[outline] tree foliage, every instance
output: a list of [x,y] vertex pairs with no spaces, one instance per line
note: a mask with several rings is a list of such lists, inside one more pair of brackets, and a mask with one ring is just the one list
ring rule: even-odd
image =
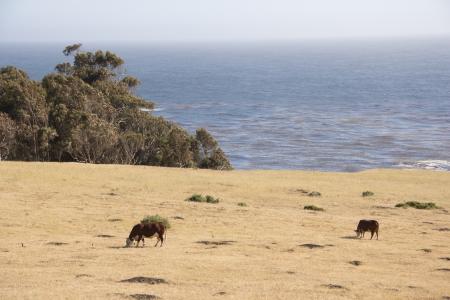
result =
[[6,113],[0,113],[0,161],[3,159],[7,160],[11,151],[13,151],[14,144],[16,132],[16,128],[15,123]]
[[75,51],[79,50],[82,45],[81,43],[79,43],[75,44],[66,46],[64,50],[63,49],[63,54],[67,56],[68,56]]
[[83,52],[80,44],[66,46],[63,52],[65,56],[73,56],[73,63],[65,62],[54,67],[57,72],[45,76],[41,82],[31,81],[25,72],[14,67],[5,67],[0,69],[0,159],[52,161],[72,161],[94,163],[108,163],[153,165],[173,167],[193,167],[217,169],[223,170],[232,168],[228,160],[216,141],[205,129],[199,129],[194,137],[174,123],[152,115],[147,111],[155,105],[135,95],[132,90],[140,83],[138,79],[130,76],[123,76],[120,69],[124,62],[120,57],[110,51]]
[[217,142],[207,130],[203,128],[201,128],[196,131],[196,138],[198,154],[197,155],[197,159],[200,168],[216,169],[223,170],[227,170],[232,168],[224,152],[220,148]]

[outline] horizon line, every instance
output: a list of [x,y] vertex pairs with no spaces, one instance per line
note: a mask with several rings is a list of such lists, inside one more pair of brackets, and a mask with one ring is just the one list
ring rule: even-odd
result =
[[434,35],[406,36],[388,36],[384,37],[380,36],[374,37],[365,37],[361,36],[355,37],[315,37],[293,38],[278,38],[256,39],[192,39],[142,40],[80,40],[75,39],[71,40],[0,40],[0,44],[63,44],[67,45],[72,43],[95,44],[107,44],[111,43],[120,44],[214,44],[237,43],[249,44],[254,43],[285,43],[308,42],[345,42],[394,41],[413,41],[445,39],[450,39],[450,34],[436,34]]

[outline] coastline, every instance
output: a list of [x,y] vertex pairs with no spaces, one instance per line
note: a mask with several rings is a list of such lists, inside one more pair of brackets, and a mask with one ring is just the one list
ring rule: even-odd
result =
[[[450,207],[450,173],[421,170],[378,169],[352,173],[307,171],[241,170],[223,171],[120,165],[103,165],[68,163],[0,162],[0,208],[3,213],[0,220],[0,266],[6,275],[0,283],[0,294],[5,298],[47,298],[52,297],[120,299],[131,294],[150,294],[167,299],[216,299],[217,293],[224,292],[223,298],[257,299],[320,298],[347,299],[371,296],[383,298],[439,298],[450,295],[447,281],[449,264],[441,257],[448,257],[450,240],[447,232],[439,230],[448,228],[448,211]],[[154,240],[147,241],[147,248],[121,248],[131,227],[146,214],[159,214],[168,218],[172,224],[163,248],[153,248]],[[380,240],[353,240],[357,222],[365,218],[380,221]],[[434,202],[443,209],[427,210],[395,208],[395,204],[406,201]],[[135,276],[157,277],[167,280],[168,284],[150,285],[119,282]],[[192,203],[183,200],[195,193],[210,194],[221,199],[218,204]],[[203,245],[200,241],[219,242],[224,240],[235,241],[229,245]],[[326,210],[322,212],[303,210],[304,205],[315,205]],[[308,197],[300,189],[320,192],[322,197]],[[362,197],[361,193],[367,190],[374,192],[373,197]],[[319,245],[317,249],[304,248],[304,244]],[[350,261],[362,261],[360,266],[351,265]],[[329,288],[336,284],[343,288]]]

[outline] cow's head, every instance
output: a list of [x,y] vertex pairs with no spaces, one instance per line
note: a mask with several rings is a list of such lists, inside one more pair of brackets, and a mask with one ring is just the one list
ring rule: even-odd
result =
[[125,247],[129,247],[132,246],[132,245],[134,241],[133,239],[128,238],[126,239],[126,243]]

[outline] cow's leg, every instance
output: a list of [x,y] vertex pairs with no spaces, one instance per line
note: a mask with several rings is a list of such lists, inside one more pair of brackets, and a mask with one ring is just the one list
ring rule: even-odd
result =
[[373,230],[371,230],[371,239],[370,237],[371,241],[373,237],[375,231]]
[[159,235],[159,240],[161,241],[160,246],[161,247],[162,247],[164,240],[163,233],[157,235]]
[[376,236],[378,241],[378,228],[376,231]]
[[156,247],[157,246],[160,240],[158,236],[157,238],[157,241],[155,245],[153,246]]
[[143,236],[142,241],[142,247],[145,247],[145,239]]
[[136,249],[138,247],[140,240],[141,242],[142,236],[138,236],[137,241]]

